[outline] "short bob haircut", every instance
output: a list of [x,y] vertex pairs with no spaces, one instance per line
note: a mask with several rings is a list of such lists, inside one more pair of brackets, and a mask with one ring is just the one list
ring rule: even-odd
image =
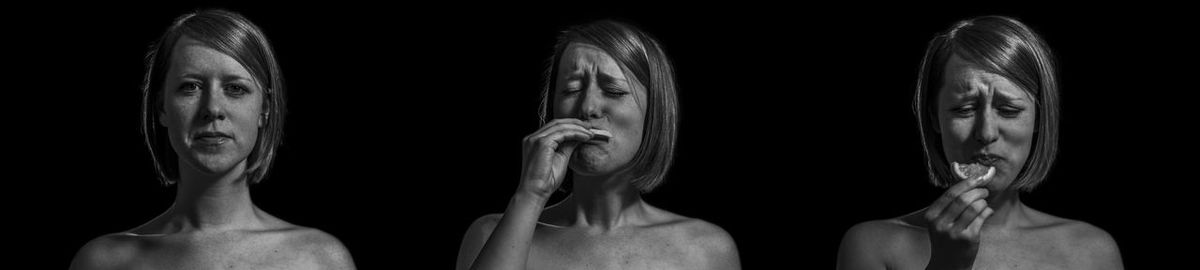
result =
[[260,128],[256,145],[248,157],[248,164],[243,176],[251,183],[257,183],[265,177],[274,160],[276,150],[281,143],[285,110],[285,89],[281,72],[270,44],[260,28],[241,15],[233,12],[222,10],[203,10],[177,17],[167,30],[151,47],[145,59],[146,70],[142,81],[142,129],[146,144],[150,150],[158,176],[165,185],[173,184],[179,177],[179,159],[170,144],[166,128],[159,125],[159,116],[164,109],[163,91],[166,73],[170,67],[173,50],[177,42],[184,36],[198,41],[210,48],[232,57],[249,71],[264,94],[263,112],[266,122],[264,127]]
[[539,115],[542,126],[552,120],[553,100],[559,61],[570,43],[578,43],[592,45],[601,49],[618,63],[631,81],[641,83],[647,94],[647,105],[641,146],[631,161],[630,173],[634,176],[631,181],[642,193],[649,192],[662,183],[673,160],[674,151],[678,126],[679,108],[673,68],[659,42],[648,34],[629,24],[608,20],[602,20],[568,28],[558,36],[553,55],[545,73],[546,80],[542,90]]
[[1034,99],[1036,110],[1036,131],[1031,153],[1024,167],[1010,187],[1029,192],[1043,181],[1056,158],[1059,115],[1059,96],[1054,59],[1050,49],[1041,37],[1023,23],[1011,18],[999,16],[984,16],[958,22],[947,31],[934,37],[926,49],[922,63],[912,106],[919,124],[930,180],[935,186],[946,187],[955,182],[942,148],[940,136],[936,131],[939,122],[937,115],[937,96],[943,82],[943,74],[945,66],[951,56],[955,55],[990,72],[1011,80]]

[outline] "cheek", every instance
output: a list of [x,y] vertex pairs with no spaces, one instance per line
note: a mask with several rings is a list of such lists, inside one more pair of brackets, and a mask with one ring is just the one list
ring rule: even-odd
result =
[[164,112],[162,116],[167,128],[173,131],[181,131],[181,127],[187,126],[187,124],[191,122],[196,110],[195,103],[185,99],[175,99],[166,101],[163,108]]
[[260,127],[264,124],[262,116],[262,107],[260,101],[257,99],[251,99],[243,103],[230,107],[231,110],[227,113],[231,114],[234,124],[241,135],[247,138],[256,138]]
[[630,151],[636,151],[641,142],[644,126],[644,113],[640,107],[635,104],[631,104],[627,103],[617,107],[610,115],[612,124],[622,132],[626,142],[630,144]]
[[562,97],[557,94],[553,94],[550,98],[551,111],[549,112],[552,119],[563,118],[571,117],[574,114],[570,113],[575,109],[574,107],[576,102],[574,98],[570,97]]
[[947,148],[956,147],[969,139],[971,135],[973,127],[973,119],[969,118],[955,118],[947,116],[941,116],[940,118],[939,125],[943,142]]
[[1006,128],[1007,138],[1018,153],[1018,158],[1023,160],[1028,154],[1032,147],[1033,142],[1036,135],[1036,121],[1033,115],[1029,115],[1029,117],[1024,117],[1015,121]]

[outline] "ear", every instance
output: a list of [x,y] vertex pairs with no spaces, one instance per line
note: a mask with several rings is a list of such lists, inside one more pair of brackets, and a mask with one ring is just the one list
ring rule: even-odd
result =
[[270,115],[270,112],[268,102],[264,100],[261,111],[258,116],[257,129],[261,129],[266,126]]

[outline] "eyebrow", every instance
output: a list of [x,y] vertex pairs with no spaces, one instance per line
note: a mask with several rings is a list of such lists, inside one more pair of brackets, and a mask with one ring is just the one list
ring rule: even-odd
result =
[[1024,94],[1022,95],[1012,95],[1005,93],[1001,91],[993,91],[994,95],[997,95],[1005,98],[1009,100],[1029,100],[1029,98],[1027,98],[1033,94],[1019,88],[1018,87],[1017,91],[1021,91],[1019,92]]
[[[254,81],[253,79],[233,74],[224,74],[220,76],[220,80],[228,82],[231,81],[237,81],[242,80],[253,83]],[[182,73],[178,75],[180,78],[184,78],[202,80],[208,78],[200,74],[196,73]]]
[[610,84],[620,82],[625,82],[627,81],[623,78],[618,78],[614,76],[601,72],[600,72],[597,77],[598,77],[598,82],[604,84]]

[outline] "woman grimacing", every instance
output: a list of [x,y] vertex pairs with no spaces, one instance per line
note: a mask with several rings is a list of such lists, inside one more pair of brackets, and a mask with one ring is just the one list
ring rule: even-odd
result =
[[[1117,244],[1107,232],[1088,223],[1054,216],[1031,208],[1020,201],[1020,192],[1031,190],[1045,179],[1056,155],[1059,114],[1059,91],[1053,55],[1043,39],[1027,26],[1010,17],[985,16],[962,21],[933,39],[925,53],[913,105],[920,127],[930,180],[939,187],[949,188],[927,208],[898,218],[865,222],[852,227],[843,238],[838,257],[838,269],[1123,269]],[[993,176],[958,180],[951,163],[975,163],[993,167]]]
[[[647,34],[627,24],[605,20],[570,28],[559,36],[542,96],[541,115],[544,125],[524,139],[523,171],[519,185],[504,214],[482,216],[468,229],[460,246],[457,269],[740,269],[736,247],[729,234],[716,225],[697,219],[681,216],[650,205],[641,196],[662,182],[672,159],[678,122],[678,104],[672,67],[659,43]],[[544,205],[568,174],[573,177],[573,192],[563,201],[548,208]]]

